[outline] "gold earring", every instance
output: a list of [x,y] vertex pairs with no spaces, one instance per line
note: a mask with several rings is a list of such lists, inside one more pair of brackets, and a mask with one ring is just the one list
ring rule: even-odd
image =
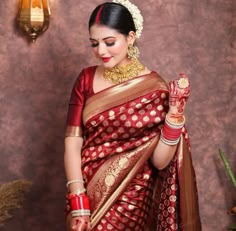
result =
[[134,59],[139,57],[140,53],[140,52],[137,46],[132,45],[134,44],[129,44],[128,47],[128,58],[130,59],[134,58]]

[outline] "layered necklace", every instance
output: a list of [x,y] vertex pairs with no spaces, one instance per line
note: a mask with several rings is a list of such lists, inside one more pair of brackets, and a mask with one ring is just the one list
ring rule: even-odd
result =
[[138,76],[139,73],[145,69],[145,66],[139,62],[139,60],[135,58],[136,59],[131,59],[131,61],[129,64],[116,66],[114,67],[105,69],[104,74],[104,78],[114,84],[118,84]]

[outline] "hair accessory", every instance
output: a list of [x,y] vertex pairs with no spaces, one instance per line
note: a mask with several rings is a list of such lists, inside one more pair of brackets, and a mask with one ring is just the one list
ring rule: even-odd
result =
[[128,64],[124,65],[120,65],[110,68],[105,69],[104,74],[104,78],[114,84],[118,84],[138,76],[139,73],[145,69],[145,67],[144,65],[140,63],[138,59],[131,59],[131,62]]
[[133,45],[134,44],[130,44],[128,47],[128,58],[132,59],[133,58],[138,58],[140,54],[138,47]]
[[76,179],[78,180],[72,180],[67,182],[66,187],[69,187],[70,184],[75,183],[84,183],[84,181],[82,180]]
[[114,3],[117,3],[122,5],[128,9],[131,14],[134,21],[135,26],[136,30],[136,38],[140,38],[142,33],[143,27],[143,16],[142,16],[140,11],[137,6],[133,4],[128,0],[113,0]]

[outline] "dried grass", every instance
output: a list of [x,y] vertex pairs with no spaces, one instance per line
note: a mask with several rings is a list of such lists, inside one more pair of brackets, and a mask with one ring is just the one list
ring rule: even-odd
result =
[[1,184],[0,185],[0,225],[3,225],[5,221],[14,216],[11,213],[15,210],[13,209],[19,208],[22,206],[24,199],[25,194],[29,189],[32,183],[30,181],[24,180],[17,180],[9,182],[8,182]]

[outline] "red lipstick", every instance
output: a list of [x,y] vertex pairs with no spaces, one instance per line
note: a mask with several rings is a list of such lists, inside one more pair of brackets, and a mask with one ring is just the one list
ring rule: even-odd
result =
[[103,57],[102,59],[104,63],[105,61],[105,63],[110,61],[111,57]]

